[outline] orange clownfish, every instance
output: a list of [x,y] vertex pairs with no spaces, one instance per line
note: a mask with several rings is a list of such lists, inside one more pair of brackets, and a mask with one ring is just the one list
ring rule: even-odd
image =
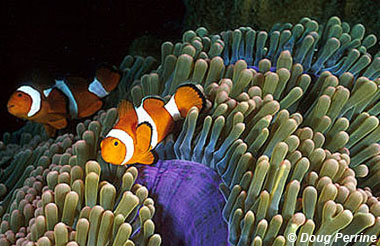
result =
[[85,79],[77,77],[70,77],[64,80],[56,80],[52,83],[45,85],[38,83],[28,85],[24,85],[18,88],[11,96],[7,104],[8,112],[16,117],[29,120],[43,124],[49,136],[54,136],[57,129],[61,129],[67,126],[67,119],[83,118],[92,115],[101,108],[103,103],[100,99],[106,96],[117,87],[121,77],[119,73],[113,68],[102,66],[97,71],[93,81],[89,81]]
[[145,97],[139,107],[134,107],[132,103],[124,100],[119,104],[118,109],[119,120],[114,127],[106,136],[100,144],[102,157],[106,162],[117,165],[121,165],[137,163],[144,164],[153,164],[156,160],[156,156],[153,150],[171,131],[176,120],[186,117],[187,113],[194,106],[201,110],[205,107],[205,98],[202,92],[193,84],[187,84],[179,87],[174,94],[166,104],[161,98],[153,97]]

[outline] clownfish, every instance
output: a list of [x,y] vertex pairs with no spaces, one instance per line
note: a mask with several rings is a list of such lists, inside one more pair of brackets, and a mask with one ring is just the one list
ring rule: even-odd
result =
[[16,117],[44,124],[48,136],[54,136],[57,129],[63,129],[68,125],[67,119],[75,119],[87,117],[93,114],[101,108],[103,103],[100,99],[106,96],[117,87],[121,77],[120,73],[115,69],[110,67],[102,66],[97,71],[95,77],[92,81],[77,77],[69,77],[64,80],[56,80],[52,83],[45,85],[38,83],[20,86],[10,97],[7,104],[8,112]]
[[123,165],[136,163],[145,164],[152,164],[156,162],[157,158],[153,150],[172,130],[175,121],[185,117],[190,109],[195,106],[201,111],[205,106],[205,98],[202,92],[193,84],[186,84],[177,88],[175,93],[166,104],[161,98],[155,97],[145,97],[139,107],[134,107],[132,103],[125,100],[120,103],[118,107],[118,112],[119,120],[102,141],[100,145],[103,160],[109,163],[117,165]]

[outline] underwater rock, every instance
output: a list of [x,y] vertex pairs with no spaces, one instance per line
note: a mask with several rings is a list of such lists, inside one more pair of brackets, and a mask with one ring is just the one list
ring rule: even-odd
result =
[[154,221],[156,225],[156,229],[163,238],[163,245],[190,245],[194,246],[201,245],[219,246],[226,245],[228,233],[227,229],[227,225],[223,220],[221,212],[225,202],[223,197],[219,190],[220,178],[215,171],[203,165],[193,162],[177,160],[159,161],[153,166],[138,166],[139,174],[136,182],[141,184],[147,187],[151,195],[155,199],[156,215]]

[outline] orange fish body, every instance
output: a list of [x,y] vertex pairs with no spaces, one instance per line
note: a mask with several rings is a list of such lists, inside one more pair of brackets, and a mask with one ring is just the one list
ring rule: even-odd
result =
[[12,94],[7,104],[8,112],[17,117],[44,124],[47,133],[50,137],[55,134],[55,129],[61,129],[67,126],[67,119],[68,113],[66,107],[66,99],[63,93],[56,89],[51,90],[50,96],[48,97],[41,96],[40,91],[30,86],[21,86]]
[[46,131],[49,136],[53,136],[57,129],[61,129],[67,127],[67,119],[74,118],[81,118],[89,116],[99,110],[102,106],[101,98],[108,95],[108,93],[115,89],[120,79],[120,74],[102,66],[97,72],[94,80],[89,83],[86,79],[72,77],[65,80],[55,80],[55,84],[50,86],[44,87],[36,85],[25,85],[18,88],[11,96],[7,103],[8,112],[17,117],[44,124]]
[[152,150],[170,133],[176,120],[186,117],[189,110],[194,106],[201,110],[205,107],[205,98],[199,89],[190,83],[179,87],[175,93],[166,104],[162,99],[155,97],[150,97],[144,98],[140,106],[135,108],[130,102],[122,101],[118,108],[119,120],[111,131],[107,135],[105,139],[101,142],[101,152],[103,159],[107,162],[117,165],[121,165],[137,163],[144,164],[150,164],[154,163],[156,159],[155,154]]

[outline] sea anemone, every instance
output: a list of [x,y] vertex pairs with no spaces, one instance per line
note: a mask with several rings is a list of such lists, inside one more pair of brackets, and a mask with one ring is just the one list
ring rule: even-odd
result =
[[[206,110],[191,109],[186,118],[177,124],[177,129],[155,148],[160,160],[153,166],[118,167],[107,164],[100,158],[98,142],[111,129],[117,118],[116,108],[100,111],[93,119],[77,124],[76,135],[68,134],[47,141],[24,134],[22,142],[12,148],[9,134],[4,137],[2,147],[4,163],[12,161],[10,165],[1,167],[3,174],[24,173],[19,183],[10,185],[6,175],[2,178],[1,195],[5,196],[2,205],[1,243],[11,244],[25,237],[31,242],[42,234],[38,223],[48,220],[47,208],[56,208],[55,228],[46,229],[54,232],[43,237],[46,243],[54,241],[70,245],[83,245],[76,239],[81,224],[95,223],[99,229],[111,234],[98,245],[112,245],[117,234],[115,225],[101,226],[100,220],[91,220],[90,208],[67,203],[69,213],[63,216],[66,205],[64,197],[72,196],[74,201],[86,198],[84,204],[108,219],[117,217],[120,209],[101,198],[106,188],[116,192],[110,194],[129,194],[129,205],[135,196],[139,198],[134,210],[124,216],[136,232],[128,242],[143,245],[169,245],[303,245],[299,238],[291,242],[290,235],[335,235],[339,232],[348,235],[363,234],[380,236],[380,202],[378,197],[380,178],[379,90],[380,58],[367,52],[378,41],[374,35],[365,35],[364,26],[359,24],[352,27],[333,16],[324,27],[313,20],[304,17],[297,25],[275,25],[269,33],[246,27],[223,32],[219,35],[209,35],[205,28],[185,32],[181,43],[162,43],[162,56],[158,69],[152,70],[153,59],[136,58],[127,57],[121,66],[128,67],[118,90],[106,100],[106,105],[114,107],[120,99],[129,98],[137,107],[145,96],[159,95],[166,99],[183,83],[195,83],[207,97]],[[83,188],[83,182],[94,182],[93,188]],[[62,235],[65,241],[60,241],[53,234]],[[337,240],[336,245],[345,245],[347,242]],[[27,168],[19,170],[16,165],[22,165]],[[88,240],[97,240],[89,234]],[[63,199],[54,200],[57,195]]]

